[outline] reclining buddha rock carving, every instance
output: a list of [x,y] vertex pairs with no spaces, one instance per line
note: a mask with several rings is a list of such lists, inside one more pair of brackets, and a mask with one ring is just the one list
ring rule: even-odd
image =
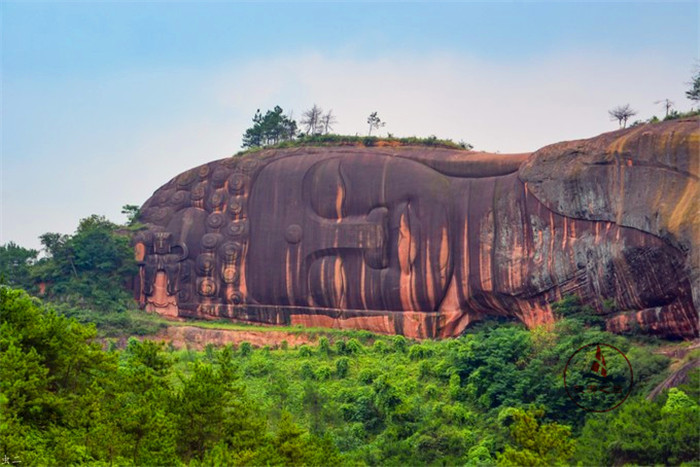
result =
[[[149,228],[134,239],[142,258],[139,294],[142,304],[155,311],[173,308],[154,294],[156,276],[167,282],[167,295],[175,300],[178,316],[226,318],[265,323],[357,328],[417,337],[458,336],[472,321],[494,315],[515,318],[530,326],[553,321],[550,302],[575,293],[606,318],[609,329],[622,332],[636,320],[643,330],[669,336],[689,337],[698,335],[697,308],[698,265],[697,218],[680,219],[677,211],[697,204],[688,195],[698,188],[698,126],[695,120],[671,122],[610,133],[593,139],[549,146],[533,154],[500,155],[421,147],[375,148],[345,147],[266,150],[210,163],[185,172],[162,187],[143,205],[141,219]],[[644,184],[667,183],[663,177],[675,177],[671,194],[641,188]],[[175,252],[164,253],[154,239],[168,235]],[[626,191],[646,193],[647,210]],[[613,313],[606,305],[613,300],[621,311]]]

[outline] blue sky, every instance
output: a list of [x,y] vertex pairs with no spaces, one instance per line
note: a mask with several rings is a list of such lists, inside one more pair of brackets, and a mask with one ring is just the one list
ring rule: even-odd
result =
[[642,119],[664,112],[657,101],[670,98],[681,111],[691,107],[683,95],[698,60],[700,14],[697,1],[683,2],[571,2],[331,3],[138,2],[2,3],[2,216],[0,244],[11,240],[27,247],[39,247],[38,235],[48,231],[72,233],[79,219],[96,212],[121,222],[120,206],[141,203],[163,183],[187,168],[235,153],[256,109],[279,105],[296,116],[315,103],[335,112],[338,133],[365,134],[366,116],[374,110],[388,123],[384,130],[400,136],[435,135],[473,143],[477,149],[503,152],[530,151],[560,140],[590,137],[617,127],[607,116],[608,108],[629,102]]
[[54,73],[63,76],[80,76],[86,73],[111,73],[125,68],[202,66],[209,67],[263,56],[315,52],[365,58],[380,57],[393,54],[447,52],[462,53],[495,60],[520,60],[560,51],[584,48],[603,48],[617,55],[649,48],[676,50],[680,55],[694,52],[698,21],[697,4],[693,2],[623,3],[508,3],[502,2],[404,3],[164,3],[10,3],[4,5],[4,65],[6,71],[23,75]]

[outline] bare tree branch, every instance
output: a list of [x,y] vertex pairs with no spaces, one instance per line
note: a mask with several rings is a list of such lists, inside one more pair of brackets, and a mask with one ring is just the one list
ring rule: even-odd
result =
[[323,109],[314,104],[312,108],[303,112],[300,122],[304,127],[306,135],[312,134],[316,134],[322,131],[322,123]]
[[335,117],[332,113],[332,109],[322,116],[321,121],[323,128],[323,134],[329,134],[333,129],[332,125],[338,122]]
[[631,108],[629,104],[624,105],[615,107],[608,112],[612,120],[617,120],[621,128],[626,127],[627,121],[629,118],[637,114],[637,112]]

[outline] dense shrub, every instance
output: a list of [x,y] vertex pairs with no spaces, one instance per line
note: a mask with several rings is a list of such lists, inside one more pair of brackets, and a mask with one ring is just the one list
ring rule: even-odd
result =
[[[93,342],[95,331],[53,311],[22,292],[1,287],[0,296],[0,452],[29,465],[109,464],[124,465],[489,465],[493,464],[544,465],[579,463],[584,465],[698,463],[698,371],[690,373],[688,384],[663,393],[654,402],[644,399],[648,390],[667,374],[669,360],[625,337],[611,335],[573,318],[563,318],[551,329],[528,330],[515,324],[485,324],[456,339],[416,343],[403,337],[373,336],[374,344],[366,348],[354,334],[312,347],[303,344],[298,351],[253,348],[249,343],[217,349],[175,351],[162,344],[132,338],[125,349],[104,352]],[[590,342],[607,342],[625,351],[635,367],[636,383],[628,400],[614,411],[603,414],[588,413],[574,405],[565,392],[560,374],[571,352]]]

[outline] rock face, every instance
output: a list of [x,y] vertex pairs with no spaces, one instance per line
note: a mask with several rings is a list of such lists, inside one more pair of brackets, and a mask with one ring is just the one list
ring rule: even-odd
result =
[[471,322],[492,315],[512,317],[532,326],[554,321],[549,303],[574,293],[606,319],[608,329],[619,332],[634,326],[650,333],[686,338],[697,336],[700,295],[698,184],[700,157],[698,119],[640,126],[585,140],[554,144],[531,154],[502,155],[417,147],[373,148],[345,147],[266,150],[217,161],[186,171],[162,187],[143,205],[141,219],[149,229],[135,236],[136,255],[141,267],[137,287],[138,299],[147,309],[168,315],[363,329],[419,337],[446,337],[460,334]]
[[[641,126],[602,135],[592,139],[555,144],[540,150],[520,168],[520,177],[534,195],[548,208],[559,214],[573,218],[609,222],[654,235],[678,250],[680,263],[672,267],[681,282],[676,285],[687,291],[686,281],[690,284],[691,297],[686,297],[687,292],[664,295],[650,292],[666,286],[643,283],[640,277],[628,276],[628,280],[637,281],[639,293],[621,294],[617,291],[614,297],[621,309],[628,312],[609,318],[608,329],[621,332],[636,322],[644,329],[669,336],[697,336],[700,297],[700,121],[696,118]],[[662,275],[655,251],[639,251],[650,262],[648,268],[657,276]]]

